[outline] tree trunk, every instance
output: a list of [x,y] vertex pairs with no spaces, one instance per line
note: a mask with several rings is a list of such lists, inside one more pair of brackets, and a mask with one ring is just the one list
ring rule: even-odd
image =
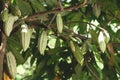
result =
[[2,42],[0,46],[0,80],[3,80],[3,65],[4,57],[6,50],[6,38],[4,34],[2,32],[1,40],[2,38]]
[[[4,80],[3,77],[3,66],[4,56],[6,52],[6,37],[3,30],[3,22],[0,18],[0,80]],[[0,0],[0,14],[1,12],[4,8],[4,0]]]

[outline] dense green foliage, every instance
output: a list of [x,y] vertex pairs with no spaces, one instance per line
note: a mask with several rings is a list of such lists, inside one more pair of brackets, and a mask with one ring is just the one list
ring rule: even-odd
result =
[[[34,63],[35,65],[34,64],[35,69],[32,74],[33,75],[29,75],[24,79],[27,80],[42,80],[46,79],[51,80],[65,80],[69,79],[76,80],[118,80],[120,76],[120,21],[120,0],[11,0],[11,1],[8,5],[8,9],[11,14],[19,16],[18,20],[14,23],[14,27],[9,37],[7,37],[7,43],[6,45],[7,51],[11,51],[14,55],[16,59],[17,63],[17,65],[24,64],[28,58],[30,58],[30,62],[32,68]],[[26,24],[28,25],[28,29],[32,29],[33,30],[31,35],[30,44],[28,49],[24,51],[22,47],[21,30],[21,26],[22,24]],[[40,53],[40,52],[38,48],[38,41],[40,36],[43,31],[47,31],[47,37],[48,37],[46,49],[45,49],[44,53]],[[105,43],[105,51],[102,51],[100,47],[101,43],[99,45],[99,33],[106,31],[107,31],[107,33],[110,37],[109,43]],[[57,29],[56,16],[58,13],[61,14],[63,22],[63,30],[61,34]],[[3,1],[5,3],[9,1],[7,0]],[[20,16],[19,9],[21,13],[21,15]]]

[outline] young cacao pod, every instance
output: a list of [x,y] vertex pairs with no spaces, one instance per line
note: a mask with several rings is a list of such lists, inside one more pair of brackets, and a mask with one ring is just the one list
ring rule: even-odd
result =
[[70,47],[73,52],[75,52],[75,46],[73,42],[71,40],[70,43]]
[[16,16],[11,15],[13,14],[8,14],[8,19],[4,24],[4,30],[7,36],[9,36],[13,28],[13,26],[14,22],[19,18]]
[[41,54],[44,55],[44,52],[46,48],[47,44],[47,32],[45,31],[44,30],[38,40],[38,48]]
[[6,63],[7,61],[6,65],[7,63],[7,68],[10,78],[14,79],[16,75],[16,61],[14,56],[11,51],[10,51],[6,53]]
[[100,50],[104,53],[106,49],[105,37],[104,36],[102,31],[100,31],[98,38],[98,42]]
[[94,3],[96,4],[93,4],[93,11],[94,15],[98,18],[99,17],[101,13],[101,9],[99,4],[98,3]]
[[57,28],[60,34],[61,32],[62,34],[63,28],[63,22],[62,17],[60,13],[58,13],[56,18]]
[[24,51],[26,51],[29,47],[31,35],[31,33],[32,33],[30,28],[29,30],[27,24],[23,24],[21,25],[22,31],[21,30],[22,42],[22,46]]

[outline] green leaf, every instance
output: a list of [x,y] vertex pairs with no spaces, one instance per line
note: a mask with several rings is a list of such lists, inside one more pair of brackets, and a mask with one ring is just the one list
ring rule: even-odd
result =
[[22,14],[22,16],[27,16],[31,14],[32,12],[32,8],[31,8],[29,3],[25,2],[22,0],[15,0],[16,3],[20,9],[20,10]]
[[20,46],[18,42],[17,42],[13,39],[10,40],[10,38],[7,46],[7,48],[9,51],[13,51],[12,52],[15,57],[17,64],[22,64],[26,61],[25,60],[21,54],[20,55],[20,50],[19,46]]
[[77,64],[75,68],[75,74],[72,74],[72,80],[88,80],[89,78],[88,74],[87,73],[87,72],[82,71],[82,66],[79,64]]
[[58,5],[57,2],[57,0],[44,0],[48,6],[55,7]]
[[[71,22],[68,24],[68,26],[73,27],[76,25],[79,25],[79,22],[74,23],[75,20],[76,21],[80,21],[81,19],[82,14],[79,12],[72,12],[68,14],[67,17],[67,22]],[[73,23],[71,23],[72,21]]]
[[92,37],[92,40],[97,43],[98,39],[98,35],[93,29],[89,29],[91,30],[89,31]]
[[46,9],[44,5],[45,4],[43,4],[36,0],[30,0],[32,7],[33,8],[35,12],[41,12],[46,11]]
[[77,44],[73,43],[75,46],[75,51],[73,51],[73,54],[76,59],[78,63],[82,65],[84,63],[82,61],[84,60],[82,51],[81,51],[79,46]]

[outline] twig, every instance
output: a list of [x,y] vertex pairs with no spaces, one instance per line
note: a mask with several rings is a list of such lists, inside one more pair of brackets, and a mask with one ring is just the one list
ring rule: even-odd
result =
[[106,22],[103,27],[104,29],[110,22],[110,20],[111,22],[113,18],[112,18]]
[[[84,6],[87,4],[87,0],[84,0],[83,3],[73,6],[69,7],[66,8],[62,11],[58,9],[56,9],[48,11],[37,13],[34,14],[27,17],[28,18],[24,18],[20,21],[32,21],[37,20],[35,18],[39,16],[44,16],[49,14],[53,14],[51,13],[55,14],[59,12],[68,11],[70,11],[75,10]],[[16,25],[13,27],[18,27]],[[50,23],[51,23],[51,22],[50,21]]]
[[5,8],[9,8],[9,7],[11,4],[11,0],[9,0],[6,2],[3,0],[3,4],[4,2],[3,7]]
[[71,30],[69,29],[64,29],[64,32],[71,33],[72,35],[81,39],[84,40],[89,39],[87,37],[79,35],[80,34],[77,34]]
[[62,11],[65,9],[63,8],[61,0],[58,0],[58,3],[61,10]]
[[27,18],[25,19],[30,20],[33,18],[40,16],[51,14],[53,13],[54,14],[60,12],[66,11],[70,11],[78,9],[86,5],[87,1],[88,0],[84,0],[83,3],[73,6],[65,8],[63,8],[65,9],[61,11],[60,9],[56,9],[48,11],[36,13],[27,17]]
[[51,24],[54,20],[56,16],[56,14],[55,14],[50,21],[47,27],[48,27],[49,30]]
[[77,21],[73,21],[65,23],[66,24],[79,23],[83,23],[91,25],[99,29],[104,31],[105,29],[101,27],[95,25],[89,22],[85,22]]

